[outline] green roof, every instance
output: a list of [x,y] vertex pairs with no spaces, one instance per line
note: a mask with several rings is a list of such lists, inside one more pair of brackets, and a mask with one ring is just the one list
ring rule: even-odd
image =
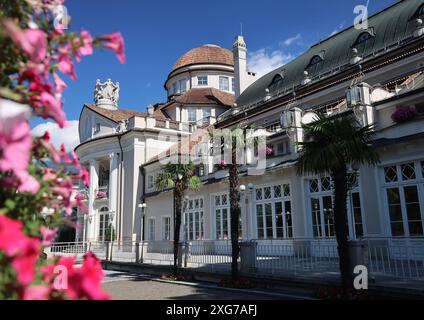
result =
[[[358,49],[358,56],[366,60],[399,46],[411,39],[416,26],[414,17],[420,8],[424,4],[424,0],[402,0],[368,18],[368,30],[357,30],[352,26],[314,45],[306,52],[285,65],[263,76],[246,89],[237,100],[237,105],[243,109],[249,108],[259,104],[263,101],[266,94],[265,90],[269,88],[271,96],[281,96],[294,91],[302,86],[301,82],[305,78],[304,71],[307,70],[313,83],[336,74],[350,67],[350,60],[354,57],[353,48]],[[361,44],[355,44],[358,38],[365,31],[372,35],[370,39]],[[322,57],[322,61],[316,65],[308,67],[314,56]],[[283,79],[272,84],[279,74]]]

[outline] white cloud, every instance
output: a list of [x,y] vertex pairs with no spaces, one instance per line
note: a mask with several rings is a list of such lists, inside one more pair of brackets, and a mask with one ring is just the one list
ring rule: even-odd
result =
[[63,142],[67,151],[71,151],[80,143],[79,138],[78,123],[77,119],[72,121],[68,121],[66,127],[62,129],[55,123],[51,122],[47,122],[40,124],[35,127],[31,131],[33,135],[38,137],[43,135],[47,131],[49,132],[51,137],[51,141],[55,147],[59,148]]
[[249,53],[248,65],[250,70],[256,73],[259,78],[269,72],[278,68],[285,64],[294,58],[290,53],[285,53],[279,50],[274,50],[276,51],[269,52],[264,48],[253,52]]
[[280,43],[281,45],[285,46],[289,46],[296,42],[296,43],[300,41],[298,40],[301,40],[301,34],[296,34],[298,35],[288,38]]

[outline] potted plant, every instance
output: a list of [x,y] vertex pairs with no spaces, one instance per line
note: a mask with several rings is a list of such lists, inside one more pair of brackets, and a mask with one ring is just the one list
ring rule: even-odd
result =
[[415,119],[418,115],[418,114],[415,108],[411,107],[407,106],[409,107],[398,107],[395,112],[391,115],[393,122],[398,123],[402,123]]

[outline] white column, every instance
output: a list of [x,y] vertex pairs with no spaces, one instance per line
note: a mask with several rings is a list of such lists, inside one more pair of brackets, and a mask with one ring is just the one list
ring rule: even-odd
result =
[[89,205],[88,210],[89,208],[87,223],[87,227],[86,236],[87,240],[91,241],[95,239],[96,235],[95,234],[95,223],[97,219],[95,219],[94,203],[96,196],[96,191],[98,187],[98,183],[99,179],[98,175],[99,173],[99,163],[94,159],[90,159],[90,175],[89,198]]
[[113,217],[114,221],[113,222],[115,231],[115,235],[117,232],[117,224],[118,216],[117,218],[118,212],[117,208],[118,184],[118,155],[115,153],[113,153],[109,155],[110,160],[110,164],[109,187],[109,211],[113,213]]
[[247,190],[246,194],[246,198],[248,199],[246,206],[247,208],[247,228],[248,232],[247,239],[250,240],[254,238],[255,238],[255,228],[256,224],[255,213],[256,210],[255,205],[255,198],[256,194],[254,189],[252,190]]

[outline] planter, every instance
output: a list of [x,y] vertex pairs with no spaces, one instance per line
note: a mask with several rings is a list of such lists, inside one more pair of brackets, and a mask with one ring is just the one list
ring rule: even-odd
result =
[[415,108],[407,107],[401,107],[396,110],[391,116],[393,122],[398,123],[402,123],[407,122],[413,120],[418,117],[418,114]]
[[224,169],[226,170],[219,170],[214,173],[214,175],[215,179],[220,180],[218,179],[222,179],[228,176],[229,174],[229,173],[228,169]]

